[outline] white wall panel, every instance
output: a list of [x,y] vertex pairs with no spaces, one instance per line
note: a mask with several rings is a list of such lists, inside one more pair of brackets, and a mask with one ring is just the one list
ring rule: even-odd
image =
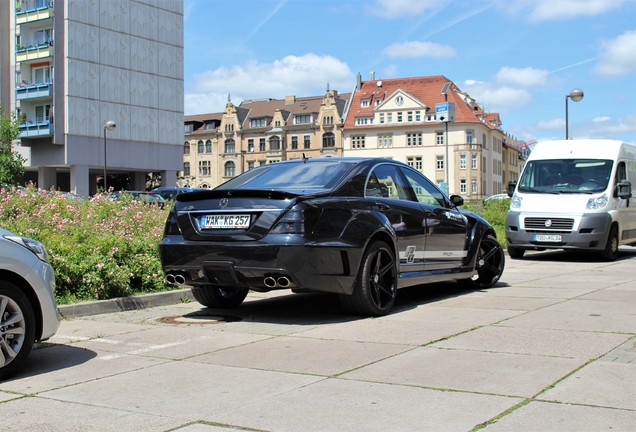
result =
[[100,3],[100,27],[123,33],[128,35],[130,28],[130,8],[131,0],[108,0]]
[[129,105],[130,103],[130,90],[131,86],[130,77],[130,70],[124,69],[102,66],[101,70],[99,99],[103,101]]
[[69,96],[71,96],[97,100],[99,96],[99,69],[97,64],[89,62],[72,59],[67,59],[66,68],[67,72],[67,82],[66,91]]
[[100,41],[99,28],[81,23],[72,23],[68,28],[66,43],[67,45],[67,56],[71,58],[98,63],[99,63],[99,45]]
[[100,0],[66,0],[66,4],[65,13],[67,18],[73,21],[79,22],[95,26],[99,26],[99,20]]

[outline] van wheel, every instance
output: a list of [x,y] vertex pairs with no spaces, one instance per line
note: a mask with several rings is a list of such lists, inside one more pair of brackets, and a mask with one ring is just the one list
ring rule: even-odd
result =
[[508,246],[507,248],[508,254],[512,259],[519,259],[523,258],[525,251],[524,249],[516,248]]
[[616,225],[613,225],[610,229],[605,247],[605,248],[600,254],[601,259],[604,261],[615,261],[618,256],[618,247],[619,243],[618,234],[618,229]]

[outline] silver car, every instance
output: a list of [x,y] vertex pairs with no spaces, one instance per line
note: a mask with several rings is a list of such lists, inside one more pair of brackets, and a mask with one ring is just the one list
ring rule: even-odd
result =
[[0,228],[0,381],[14,373],[23,366],[35,342],[44,341],[54,335],[59,326],[59,317],[54,296],[55,281],[52,267],[49,263],[47,251],[41,243],[35,240],[19,236]]

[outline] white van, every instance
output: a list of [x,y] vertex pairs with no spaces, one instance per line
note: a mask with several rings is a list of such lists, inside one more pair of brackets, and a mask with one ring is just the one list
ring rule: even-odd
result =
[[539,142],[533,149],[524,168],[518,183],[509,185],[509,194],[512,198],[505,225],[509,256],[513,258],[522,258],[526,250],[573,249],[597,251],[602,259],[609,261],[617,259],[619,245],[636,245],[636,201],[632,200],[632,184],[636,179],[636,146],[616,140],[577,139]]

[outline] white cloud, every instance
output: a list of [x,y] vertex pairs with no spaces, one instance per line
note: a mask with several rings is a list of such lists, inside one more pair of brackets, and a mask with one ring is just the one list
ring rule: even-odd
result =
[[532,101],[531,93],[525,89],[514,88],[509,86],[500,86],[489,83],[472,80],[466,80],[460,88],[467,93],[478,102],[481,107],[488,112],[495,112],[504,113],[522,109],[529,105]]
[[526,15],[530,21],[536,22],[556,20],[568,19],[580,16],[597,16],[609,11],[620,7],[624,0],[518,0],[499,0],[498,3],[503,9],[513,13]]
[[333,89],[343,93],[351,91],[355,83],[355,75],[347,64],[331,56],[309,53],[302,56],[288,56],[270,63],[250,62],[246,64],[219,68],[196,75],[195,80],[191,87],[194,91],[185,95],[185,114],[195,114],[223,111],[229,92],[233,103],[238,104],[245,98],[254,99],[270,97],[275,98],[282,98],[288,95],[308,96],[324,94],[327,84]]
[[522,68],[504,67],[499,70],[496,76],[496,81],[504,85],[508,85],[518,87],[533,87],[546,85],[548,80],[549,71],[542,69],[538,69],[530,67]]
[[626,32],[614,39],[602,43],[602,53],[599,60],[594,69],[596,73],[607,76],[622,76],[636,71],[636,55],[633,54],[636,52],[636,30],[632,30]]
[[564,129],[565,127],[565,120],[561,118],[560,119],[542,120],[538,122],[537,127],[537,128],[541,130],[545,130]]
[[391,57],[433,57],[438,58],[455,56],[456,52],[453,47],[424,41],[410,41],[402,43],[396,43],[384,48],[383,53]]
[[399,17],[416,15],[426,10],[435,10],[447,3],[443,0],[378,0],[373,4],[368,7],[370,13],[389,19]]

